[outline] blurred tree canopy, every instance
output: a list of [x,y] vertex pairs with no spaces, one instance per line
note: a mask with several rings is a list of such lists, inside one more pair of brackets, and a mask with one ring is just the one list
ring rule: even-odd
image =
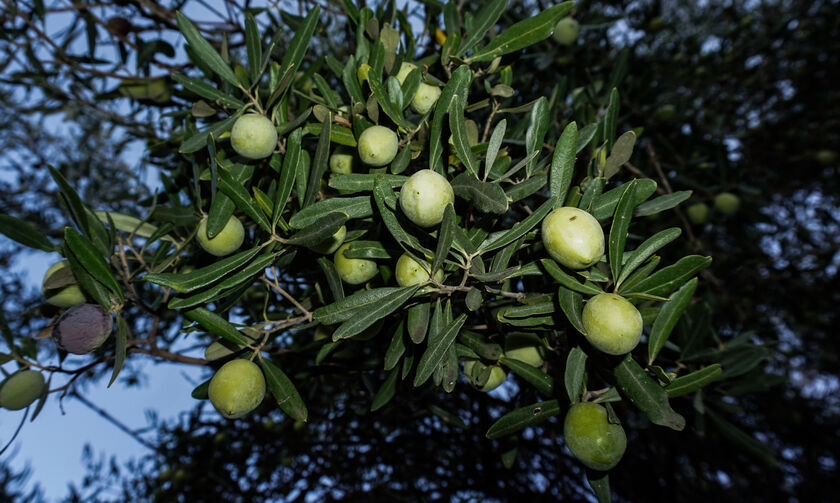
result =
[[[630,448],[610,477],[616,501],[830,501],[838,471],[840,412],[839,347],[833,332],[840,323],[840,291],[835,287],[840,261],[840,160],[840,93],[833,77],[840,72],[840,1],[773,0],[700,2],[658,0],[578,1],[573,11],[582,28],[576,43],[566,47],[549,38],[519,54],[503,56],[500,66],[513,65],[511,109],[546,95],[558,124],[571,116],[581,124],[594,123],[610,88],[620,90],[619,131],[633,130],[639,138],[634,156],[623,168],[633,176],[657,181],[659,195],[692,189],[688,203],[646,219],[651,232],[677,226],[686,237],[662,252],[663,264],[690,253],[714,256],[713,266],[701,274],[700,301],[690,306],[688,323],[712,327],[707,336],[716,343],[726,376],[703,400],[674,402],[675,409],[689,419],[685,433],[654,427],[643,414],[621,409]],[[379,365],[376,352],[362,342],[348,342],[349,352],[310,369],[319,347],[303,332],[289,336],[298,349],[283,369],[294,380],[306,374],[306,385],[297,384],[311,414],[305,424],[268,407],[233,423],[208,412],[206,400],[174,421],[153,421],[145,438],[155,450],[124,467],[89,452],[89,478],[72,488],[65,501],[514,501],[585,500],[590,496],[582,468],[564,449],[560,416],[528,428],[518,438],[486,439],[487,428],[511,409],[538,401],[537,394],[511,379],[500,394],[484,394],[461,384],[451,393],[421,387],[399,394],[379,413],[370,413],[370,397],[381,385],[368,371]],[[269,2],[184,0],[156,2],[133,0],[109,2],[2,0],[0,31],[0,212],[34,223],[48,237],[61,240],[65,224],[47,164],[57,167],[90,207],[130,213],[168,189],[167,183],[188,183],[176,154],[184,136],[182,112],[196,100],[171,75],[197,71],[184,52],[175,13],[183,11],[220,52],[245,61],[244,12],[254,13],[266,44],[278,26],[280,56],[309,10],[320,4],[321,20],[294,84],[296,93],[306,93],[307,78],[352,55],[356,34],[342,1]],[[54,311],[44,311],[39,292],[28,291],[22,277],[3,273],[0,293],[10,332],[37,334]],[[430,0],[398,6],[417,28],[416,60],[441,53],[434,32],[445,29],[442,3]],[[157,332],[160,358],[180,336],[181,320],[173,317],[150,322],[137,316],[130,327],[133,333]],[[27,479],[0,465],[0,499],[22,502],[37,496],[38,487],[21,490]],[[490,36],[549,7],[548,2],[511,2]],[[713,208],[716,194],[734,192],[741,200],[740,212],[727,216]],[[8,239],[0,241],[0,270],[9,271],[23,248]],[[697,203],[713,207],[706,222],[697,223],[686,214],[685,206]],[[144,368],[129,360],[120,378],[139,382]],[[456,1],[458,16],[480,11],[484,2]],[[80,386],[111,371],[100,365],[79,380]],[[555,356],[546,365],[562,374],[566,359]],[[392,4],[369,5],[387,12]]]

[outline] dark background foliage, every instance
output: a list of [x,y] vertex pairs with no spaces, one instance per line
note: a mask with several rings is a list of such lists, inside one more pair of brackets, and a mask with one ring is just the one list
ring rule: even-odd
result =
[[[738,333],[766,348],[743,383],[716,407],[744,432],[768,446],[778,464],[707,424],[710,418],[679,402],[690,427],[682,434],[654,427],[625,407],[620,410],[631,434],[627,455],[610,477],[619,501],[832,501],[840,424],[837,327],[840,292],[836,287],[840,243],[837,158],[826,163],[816,152],[839,149],[840,98],[834,77],[840,69],[840,2],[830,1],[681,2],[680,1],[579,1],[575,16],[584,26],[577,44],[567,49],[549,40],[502,64],[514,64],[514,87],[525,100],[599,83],[605,87],[622,59],[627,67],[620,85],[623,129],[644,127],[631,166],[634,175],[657,179],[661,190],[694,190],[691,202],[709,202],[723,190],[741,195],[742,210],[732,218],[713,213],[706,225],[689,224],[681,209],[660,215],[650,223],[652,231],[678,224],[690,232],[674,255],[703,252],[715,258],[698,291],[711,307],[713,331],[722,346]],[[368,414],[369,394],[379,386],[364,372],[368,348],[360,345],[352,358],[321,366],[316,384],[301,390],[312,414],[308,424],[293,422],[274,409],[233,422],[192,411],[173,421],[155,423],[154,452],[124,467],[89,453],[89,478],[73,488],[66,501],[302,501],[308,497],[321,501],[515,500],[587,499],[580,466],[564,450],[558,417],[525,432],[519,441],[516,464],[505,470],[499,454],[513,447],[483,437],[490,423],[514,406],[535,402],[526,390],[511,403],[459,385],[453,394],[430,391],[401,394],[379,414]],[[148,173],[172,168],[171,122],[164,115],[187,102],[178,94],[130,99],[122,95],[120,78],[156,79],[182,69],[182,59],[163,44],[176,46],[174,12],[194,2],[103,1],[86,10],[83,3],[46,2],[46,16],[67,29],[43,33],[37,20],[40,2],[4,2],[0,16],[0,171],[0,211],[36,223],[48,236],[61,237],[63,223],[45,164],[59,166],[91,206],[125,211],[151,191],[145,183]],[[22,277],[2,274],[0,297],[14,332],[38,331],[43,317],[36,294],[25,289]],[[307,64],[330,52],[340,60],[350,38],[340,2],[322,3],[325,13]],[[241,12],[248,2],[221,2],[213,22],[200,25],[206,37],[229,33],[231,51],[242,51]],[[0,500],[29,501],[37,482],[0,465]],[[500,25],[529,16],[546,2],[512,2]],[[0,241],[0,269],[5,271],[20,249],[8,240]],[[259,15],[263,25],[296,24],[295,16],[271,11]],[[306,367],[314,350],[301,335],[299,368],[286,369],[290,376]],[[423,23],[427,6],[411,2],[408,10]],[[435,50],[428,37],[418,40],[421,53]],[[101,496],[106,489],[123,493],[114,499]],[[475,10],[481,2],[467,2],[462,9]]]

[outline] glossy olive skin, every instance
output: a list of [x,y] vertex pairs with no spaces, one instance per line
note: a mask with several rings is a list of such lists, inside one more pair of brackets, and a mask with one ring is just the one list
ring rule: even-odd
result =
[[[84,303],[86,299],[78,284],[72,284],[48,292],[46,285],[50,277],[65,268],[70,268],[69,261],[63,260],[52,265],[47,271],[44,276],[42,284],[42,292],[46,298],[46,302],[60,308],[65,308]],[[45,296],[49,293],[49,297]]]
[[603,293],[591,298],[586,304],[583,310],[583,324],[586,331],[585,337],[595,347],[601,351],[613,355],[620,355],[625,354],[633,350],[639,342],[642,334],[643,322],[641,314],[634,305],[619,295],[607,293]]
[[580,32],[580,25],[576,20],[570,17],[563,18],[555,26],[553,37],[559,44],[568,46],[575,42]]
[[[409,255],[407,253],[403,253],[398,260],[395,269],[395,275],[397,282],[400,286],[408,286],[425,283],[430,279],[429,271],[431,263],[421,264]],[[434,274],[434,279],[439,282],[443,280],[443,269],[437,269]]]
[[277,146],[278,135],[273,123],[263,115],[253,113],[244,115],[238,118],[231,129],[230,139],[233,149],[239,154],[249,159],[262,159],[270,156]]
[[542,223],[541,232],[542,241],[549,255],[557,262],[569,268],[578,270],[590,267],[599,261],[604,254],[605,248],[604,232],[597,220],[589,213],[574,207],[561,207],[548,214]]
[[448,180],[437,172],[428,169],[424,169],[413,173],[400,189],[399,203],[404,214],[415,224],[425,228],[435,226],[442,221],[446,205],[454,203],[454,192]]
[[208,393],[210,401],[219,413],[226,418],[235,419],[243,416],[254,410],[263,400],[266,389],[265,379],[259,366],[252,361],[240,359],[236,359],[226,363],[215,373],[210,383]]
[[714,206],[717,211],[725,215],[730,216],[738,212],[740,205],[740,198],[736,195],[728,192],[724,192],[717,195],[714,200]]
[[616,466],[621,459],[626,449],[626,435],[621,425],[609,423],[607,411],[602,405],[586,402],[574,404],[567,413],[564,423],[564,435],[566,444],[573,455],[585,465],[593,470],[607,471]]
[[20,410],[27,407],[38,399],[43,391],[45,384],[45,380],[43,376],[40,372],[33,370],[23,370],[8,377],[0,386],[0,406],[9,410]]
[[[478,385],[473,379],[473,374],[475,365],[479,365],[481,367],[485,367],[483,363],[473,360],[469,360],[464,363],[464,373],[471,385],[483,392],[488,392],[500,386],[505,381],[507,374],[502,367],[495,365],[491,365],[490,374],[486,382],[482,385]],[[484,368],[480,368],[475,371],[480,374]]]
[[545,348],[537,335],[533,334],[523,334],[510,334],[505,339],[505,345],[504,354],[506,358],[512,358],[535,367],[540,367],[544,364],[545,352]]
[[336,250],[334,257],[334,265],[339,276],[345,283],[355,285],[364,283],[371,279],[376,275],[378,270],[376,262],[372,260],[364,259],[349,258],[344,255],[344,251],[349,247],[351,243],[345,243]]
[[72,354],[88,354],[100,347],[109,337],[113,329],[113,316],[98,304],[80,304],[71,307],[62,315],[52,329],[52,338],[59,347]]
[[387,165],[395,158],[398,148],[398,138],[395,132],[383,126],[371,126],[361,133],[358,139],[357,146],[358,155],[363,162],[370,166],[378,167]]
[[215,235],[212,239],[207,237],[207,218],[202,219],[199,225],[196,236],[200,246],[207,252],[215,256],[227,256],[240,248],[244,240],[244,228],[241,222],[232,215],[228,221],[219,233]]

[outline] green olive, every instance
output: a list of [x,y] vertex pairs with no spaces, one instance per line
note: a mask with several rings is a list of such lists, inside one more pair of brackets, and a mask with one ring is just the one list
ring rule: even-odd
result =
[[315,252],[323,254],[329,254],[335,252],[338,247],[342,244],[346,236],[347,232],[346,226],[342,225],[330,238],[316,245],[309,247]]
[[[429,271],[431,267],[430,263],[421,264],[418,262],[407,253],[403,253],[398,260],[396,265],[395,274],[397,282],[400,286],[408,286],[425,283],[430,280],[430,275]],[[434,274],[434,278],[437,282],[441,282],[443,278],[443,270],[439,268]]]
[[572,207],[564,207],[553,210],[542,222],[542,241],[547,251],[552,258],[561,264],[572,269],[585,269],[597,263],[604,254],[605,248],[604,232],[597,220],[588,212]]
[[508,335],[505,339],[505,347],[504,354],[506,358],[512,358],[535,367],[540,367],[543,365],[545,356],[545,348],[537,335],[526,333],[516,333]]
[[740,198],[736,195],[728,192],[724,192],[717,195],[714,200],[714,206],[716,210],[725,215],[731,216],[738,212],[740,205]]
[[499,365],[490,365],[490,373],[488,379],[483,385],[479,385],[475,380],[482,374],[487,366],[480,362],[473,360],[469,360],[464,363],[464,373],[471,385],[483,392],[488,392],[498,387],[505,381],[507,374]]
[[603,293],[595,296],[588,301],[583,310],[582,318],[587,340],[596,348],[608,354],[615,355],[625,354],[633,350],[639,342],[642,334],[643,324],[642,316],[636,307],[620,295],[607,293]]
[[423,169],[411,175],[401,188],[399,198],[400,206],[404,214],[413,222],[422,227],[430,227],[439,224],[442,220],[446,205],[454,203],[454,191],[446,178],[434,171],[427,169]]
[[257,114],[247,114],[238,118],[232,128],[230,136],[231,145],[238,154],[250,159],[261,159],[270,156],[277,146],[278,135],[273,123],[263,115]]
[[708,214],[709,210],[708,206],[704,203],[696,203],[689,206],[686,210],[687,215],[690,221],[695,224],[701,224],[705,222]]
[[226,363],[216,372],[211,380],[208,392],[210,401],[219,413],[226,418],[235,419],[243,416],[257,408],[264,398],[266,389],[265,379],[261,370],[258,365],[249,360],[237,359]]
[[602,406],[594,403],[584,402],[573,405],[567,413],[564,423],[564,435],[566,444],[573,455],[585,465],[591,469],[604,471],[609,470],[618,464],[626,449],[626,435],[621,425],[609,423],[607,410]]
[[395,158],[398,148],[398,139],[395,132],[383,126],[371,126],[362,132],[358,140],[357,150],[360,158],[365,164],[376,167],[388,165]]
[[559,44],[568,46],[574,43],[579,35],[580,27],[579,23],[574,19],[570,17],[566,17],[558,22],[555,26],[553,37]]
[[45,384],[45,380],[43,376],[40,372],[33,370],[24,370],[15,373],[8,377],[0,386],[0,406],[9,410],[20,410],[27,407],[40,397],[44,389]]
[[412,108],[419,114],[426,114],[434,106],[441,94],[441,89],[437,86],[428,84],[421,82],[412,100]]
[[374,260],[350,258],[345,257],[344,252],[352,243],[345,243],[336,250],[334,257],[334,262],[335,268],[340,278],[346,283],[355,285],[364,283],[373,278],[377,272],[377,265]]
[[[42,283],[42,292],[46,298],[46,302],[60,308],[65,308],[84,303],[86,300],[84,295],[72,274],[69,270],[70,264],[68,260],[63,260],[52,265],[45,274]],[[67,267],[69,273],[68,282],[62,281],[62,283],[68,283],[67,285],[54,289],[47,287],[47,283],[50,278],[61,271]]]
[[207,237],[207,218],[202,219],[199,224],[196,236],[201,247],[207,252],[215,256],[225,256],[230,254],[239,249],[244,240],[244,228],[241,222],[232,215],[229,220],[218,234],[211,239]]

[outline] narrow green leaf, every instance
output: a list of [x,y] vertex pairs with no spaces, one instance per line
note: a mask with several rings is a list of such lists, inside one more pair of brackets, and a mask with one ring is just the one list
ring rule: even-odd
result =
[[263,272],[276,259],[278,254],[274,253],[268,253],[256,259],[241,270],[230,276],[226,279],[203,291],[185,298],[175,297],[169,301],[168,306],[171,309],[182,309],[206,303],[231,290],[239,287],[251,279],[257,274]]
[[597,295],[603,293],[603,290],[595,284],[590,282],[581,283],[562,269],[553,259],[547,258],[539,260],[541,264],[549,274],[563,286],[577,292],[589,295]]
[[592,470],[586,470],[586,476],[590,486],[595,494],[598,503],[612,503],[612,497],[609,480],[609,474],[610,473]]
[[171,288],[180,293],[187,293],[202,288],[220,280],[251,260],[260,251],[261,247],[254,247],[218,261],[199,269],[186,273],[179,274],[171,273],[165,273],[147,274],[143,276],[144,280],[152,283]]
[[301,149],[302,129],[298,128],[290,134],[287,141],[286,152],[281,171],[277,192],[275,196],[275,204],[273,212],[273,226],[275,226],[281,217],[293,188],[300,158]]
[[372,310],[394,296],[400,296],[404,295],[406,291],[414,289],[413,285],[412,287],[390,287],[378,288],[370,290],[361,290],[351,295],[326,306],[322,306],[313,312],[313,316],[315,320],[327,325],[330,325],[346,321],[363,312]]
[[90,241],[73,229],[68,226],[65,230],[65,242],[73,254],[79,261],[88,273],[105,286],[123,302],[125,299],[125,295],[119,283],[106,262]]
[[404,338],[405,321],[401,321],[394,333],[391,341],[384,357],[384,370],[389,371],[395,368],[400,359],[405,352],[406,348]]
[[586,384],[586,370],[585,366],[587,358],[586,354],[580,347],[576,346],[568,353],[564,375],[564,382],[569,399],[572,404],[579,402],[585,390]]
[[[400,126],[409,130],[414,130],[417,126],[405,118],[399,108],[392,103],[386,90],[376,78],[369,78],[368,82],[377,102],[382,110],[393,122]],[[374,73],[372,69],[369,75]]]
[[259,31],[255,18],[251,12],[246,12],[245,17],[245,36],[250,75],[252,84],[257,83],[261,74],[262,58],[262,50]]
[[488,44],[482,48],[475,51],[472,56],[466,59],[467,62],[483,62],[490,61],[499,56],[522,49],[546,39],[551,35],[557,22],[572,10],[574,2],[568,1],[550,7],[537,15],[516,23],[496,37]]
[[421,251],[424,256],[431,255],[431,252],[422,247],[416,237],[407,233],[399,223],[393,210],[389,209],[388,201],[392,201],[392,204],[396,205],[396,197],[383,175],[377,175],[373,192],[378,209],[383,222],[390,233],[398,243],[408,245],[418,251]]
[[274,363],[260,355],[260,364],[265,375],[266,379],[266,384],[277,402],[279,407],[291,418],[299,421],[307,421],[308,413],[307,408],[296,387],[281,369]]
[[335,212],[344,213],[348,219],[365,218],[373,214],[373,210],[370,196],[359,196],[357,197],[334,197],[317,202],[296,213],[288,222],[290,227],[294,229],[301,229],[315,223],[326,215]]
[[184,317],[197,323],[210,332],[239,345],[246,346],[251,343],[247,338],[240,333],[232,324],[217,314],[205,308],[201,307],[192,309],[183,313]]
[[393,369],[390,373],[377,392],[372,401],[370,409],[371,412],[378,410],[387,404],[393,397],[395,393],[397,380],[399,373],[397,369]]
[[234,202],[237,207],[244,212],[266,232],[271,232],[271,226],[267,218],[258,205],[245,188],[240,182],[234,179],[232,175],[224,170],[219,171],[219,189]]
[[615,143],[615,138],[617,123],[619,108],[620,104],[619,99],[619,94],[616,88],[613,88],[610,93],[609,99],[609,103],[604,116],[604,137],[607,141],[608,150],[611,151]]
[[491,234],[479,247],[480,253],[485,253],[505,246],[515,241],[527,233],[537,225],[555,207],[556,197],[554,195],[546,201],[530,215],[521,221],[516,223],[513,227],[507,230]]
[[455,96],[459,94],[464,95],[472,79],[472,73],[468,66],[462,64],[453,72],[452,76],[444,87],[435,107],[432,123],[430,130],[429,144],[429,168],[435,171],[441,172],[441,157],[443,150],[443,143],[441,140],[444,118],[449,112],[451,104]]
[[551,417],[559,415],[561,411],[560,405],[557,400],[550,400],[518,408],[504,415],[489,428],[485,436],[491,440],[500,438],[517,432],[528,427],[539,423]]
[[[351,129],[333,124],[330,128],[330,142],[350,147],[357,147],[357,143],[355,138]],[[305,130],[309,133],[317,136],[321,135],[323,127],[321,123],[306,123]]]
[[435,253],[431,269],[431,271],[437,271],[444,262],[448,254],[453,242],[455,234],[455,216],[454,207],[449,203],[445,208],[443,218],[438,233],[438,239]]
[[481,5],[471,26],[467,35],[455,53],[455,57],[462,57],[465,53],[479,42],[491,28],[493,28],[506,8],[507,0],[491,0]]
[[329,181],[329,186],[334,189],[352,192],[373,191],[376,179],[381,178],[388,187],[394,188],[402,186],[409,177],[395,174],[394,175],[378,173],[374,174],[369,174],[353,173],[351,174],[331,174]]
[[455,177],[451,182],[452,188],[456,195],[468,201],[472,201],[477,210],[486,213],[503,214],[507,211],[509,206],[505,192],[500,185],[481,181],[471,174],[464,172]]
[[721,376],[722,368],[720,364],[716,363],[684,376],[675,379],[664,388],[670,398],[678,397],[698,390],[715,381]]
[[550,193],[552,197],[556,197],[555,201],[556,207],[563,206],[565,200],[573,178],[578,130],[576,122],[570,122],[566,127],[557,142],[553,156],[550,170],[549,181]]
[[204,148],[207,144],[208,139],[211,135],[215,138],[219,138],[223,133],[231,129],[236,120],[240,117],[238,113],[235,115],[214,123],[203,130],[184,140],[179,150],[179,153],[187,154],[196,152]]
[[543,96],[539,98],[531,109],[529,115],[529,122],[525,137],[526,155],[533,156],[527,164],[527,168],[526,172],[529,177],[534,174],[538,161],[538,154],[542,149],[549,122],[549,108],[547,98]]
[[[160,228],[136,217],[117,212],[109,211],[96,211],[95,214],[103,223],[109,220],[112,222],[117,230],[128,233],[135,236],[146,238],[150,238],[159,233]],[[175,242],[174,238],[167,234],[163,234],[158,239],[166,241]]]
[[452,138],[457,156],[461,161],[469,174],[474,178],[478,178],[478,160],[472,152],[467,133],[466,123],[464,115],[464,107],[466,103],[468,88],[460,88],[453,97],[449,109],[449,121]]
[[620,287],[624,280],[650,257],[657,251],[678,237],[681,233],[681,229],[675,227],[664,230],[657,233],[645,241],[629,254],[624,264],[615,286]]
[[613,220],[609,236],[609,263],[612,276],[614,280],[620,276],[622,264],[622,259],[633,211],[633,195],[635,191],[635,179],[628,184],[629,186],[619,201]]
[[614,146],[606,162],[604,169],[604,177],[608,180],[617,173],[624,164],[629,161],[632,155],[636,139],[636,134],[632,131],[627,131],[620,136],[616,141]]
[[624,359],[614,370],[618,386],[626,397],[638,408],[647,414],[648,418],[655,424],[663,426],[679,431],[685,427],[685,418],[671,409],[666,391],[639,366],[632,357],[629,353]]
[[[320,6],[316,4],[310,9],[305,18],[298,26],[293,38],[284,54],[281,64],[281,74],[298,71],[301,67],[302,62],[315,30],[318,24],[320,15]],[[285,86],[279,86],[275,92],[283,93]]]
[[425,339],[430,322],[431,302],[424,302],[413,306],[407,310],[407,314],[405,328],[411,340],[414,344],[421,344]]
[[47,252],[53,252],[57,251],[57,247],[42,233],[31,224],[27,222],[5,214],[0,214],[0,232],[9,238],[27,247],[40,250]]
[[552,396],[554,389],[554,382],[551,376],[528,364],[512,358],[503,357],[500,359],[500,363],[510,369],[519,376],[532,385],[539,391],[547,395]]
[[403,305],[418,289],[419,285],[411,286],[400,288],[392,295],[371,308],[365,309],[361,311],[357,310],[351,318],[343,323],[332,335],[334,341],[351,337],[360,333],[364,330],[372,325],[377,321],[391,314]]
[[208,379],[194,388],[191,393],[191,397],[197,400],[205,400],[209,398],[209,385],[212,378]]
[[506,119],[502,119],[495,127],[489,141],[485,158],[484,179],[486,180],[494,164],[506,132]]
[[48,168],[53,179],[59,187],[60,193],[74,223],[99,251],[103,256],[110,256],[112,251],[108,245],[108,232],[99,220],[82,200],[77,192],[67,181],[61,173],[49,164]]
[[107,387],[110,387],[115,381],[123,367],[125,363],[128,332],[125,319],[120,314],[117,318],[117,329],[115,335],[115,358],[112,373]]
[[580,294],[561,286],[558,290],[557,300],[568,321],[582,334],[586,334],[582,319],[582,297]]
[[[212,239],[222,231],[227,224],[236,209],[236,205],[233,200],[223,193],[216,192],[214,196],[207,216],[206,229],[207,236]],[[237,163],[232,166],[230,170],[227,170],[233,179],[239,183],[245,183],[252,178],[254,170],[254,166]],[[213,169],[214,180],[218,181],[218,172]],[[211,170],[215,164],[211,162]],[[208,142],[208,146],[213,144]],[[210,155],[212,160],[214,155]]]
[[434,341],[430,338],[429,343],[418,364],[413,385],[417,387],[425,383],[435,370],[441,363],[449,350],[450,346],[454,343],[457,335],[466,320],[466,314],[462,314],[457,318],[449,323],[435,339]]
[[485,337],[475,332],[467,330],[462,330],[458,336],[458,340],[476,353],[476,356],[493,361],[499,360],[503,354],[503,349],[499,344],[487,341]]
[[673,294],[668,302],[664,304],[654,323],[649,336],[648,347],[649,365],[653,363],[659,352],[665,344],[678,321],[680,317],[690,302],[693,295],[697,287],[698,281],[696,277],[685,283],[677,292]]
[[324,216],[313,222],[287,239],[288,244],[308,247],[318,245],[335,234],[347,220],[347,214],[340,212],[333,212]]
[[[596,219],[603,220],[612,216],[620,198],[628,188],[628,184],[624,184],[598,196],[593,203],[590,211]],[[654,193],[657,187],[656,182],[650,179],[637,179],[634,197],[634,205],[639,205]]]
[[688,279],[711,264],[713,258],[696,255],[690,255],[682,258],[674,264],[660,270],[634,285],[627,286],[629,282],[625,282],[623,292],[620,288],[618,292],[624,294],[637,293],[659,296],[664,296],[669,294]]
[[592,213],[594,204],[601,195],[606,182],[605,178],[597,177],[598,178],[591,179],[584,189],[584,192],[578,205],[578,208],[588,212]]
[[236,87],[240,87],[240,84],[234,72],[207,40],[203,37],[195,26],[186,16],[179,11],[176,14],[176,21],[179,29],[184,36],[188,44],[203,63],[224,80]]
[[201,80],[191,78],[181,74],[173,74],[171,78],[183,86],[186,90],[220,105],[224,106],[228,108],[237,109],[244,107],[244,102],[232,96],[226,94],[222,92],[215,87]]
[[676,192],[658,197],[652,200],[639,205],[636,209],[635,214],[637,216],[646,216],[653,215],[672,208],[689,199],[692,194],[690,190]]
[[83,291],[101,306],[107,310],[111,310],[111,296],[107,288],[98,281],[87,271],[85,267],[72,251],[65,240],[62,250],[63,254],[70,263],[74,275]]

